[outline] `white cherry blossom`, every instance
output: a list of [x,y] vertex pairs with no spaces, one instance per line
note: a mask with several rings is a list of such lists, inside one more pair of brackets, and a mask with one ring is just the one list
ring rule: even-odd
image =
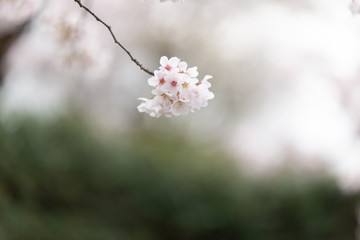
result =
[[193,67],[188,69],[187,68],[186,74],[190,76],[188,77],[195,78],[199,75],[197,74],[199,74],[197,70],[197,67]]
[[176,102],[173,106],[171,110],[172,115],[175,116],[185,115],[188,114],[191,109],[191,105],[190,107],[187,103],[180,100],[181,101]]
[[179,67],[180,59],[176,57],[173,57],[169,59],[165,56],[163,56],[162,58],[161,56],[160,63],[161,65],[160,70],[170,72],[176,71],[175,72],[179,70]]
[[149,99],[145,98],[138,98],[143,102],[137,107],[139,111],[147,113],[152,117],[159,117],[164,114],[167,117],[173,117],[187,114],[208,105],[208,100],[213,99],[215,95],[208,89],[212,86],[208,80],[213,77],[207,74],[200,82],[197,78],[198,74],[197,67],[188,68],[187,62],[182,62],[179,58],[175,57],[169,59],[163,55],[160,60],[160,65],[159,70],[154,71],[154,76],[148,79],[148,84],[154,88],[152,91],[153,96]]
[[148,83],[149,85],[154,87],[159,85],[163,85],[165,82],[165,76],[166,74],[164,72],[160,71],[154,71],[154,77],[152,77],[148,79]]

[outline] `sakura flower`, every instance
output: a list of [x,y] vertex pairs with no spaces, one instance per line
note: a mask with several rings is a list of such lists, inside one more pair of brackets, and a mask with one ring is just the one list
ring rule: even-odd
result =
[[173,73],[171,73],[166,76],[165,77],[165,84],[162,86],[160,86],[160,89],[166,94],[172,97],[173,97],[177,96],[178,92],[181,92],[183,85],[184,80],[183,80],[181,75]]
[[180,100],[181,101],[176,102],[173,106],[171,110],[172,115],[175,116],[186,115],[191,109],[191,105],[190,107],[187,103]]
[[165,78],[164,78],[166,74],[164,72],[160,71],[154,71],[154,77],[152,77],[148,79],[148,83],[149,85],[154,87],[155,86],[161,85],[165,83]]
[[137,107],[139,111],[140,112],[144,112],[148,113],[151,117],[157,117],[157,118],[161,116],[164,110],[168,109],[170,105],[170,100],[163,96],[155,96],[154,98],[150,99],[143,98],[139,98],[139,100],[145,101]]
[[188,77],[195,78],[199,75],[197,74],[199,74],[197,70],[197,67],[193,67],[188,69],[187,68],[186,74],[190,76]]
[[161,56],[160,62],[161,66],[160,69],[164,71],[169,71],[169,72],[173,71],[177,71],[179,70],[179,66],[178,66],[180,62],[180,59],[176,57],[173,57],[169,59],[165,56],[163,56],[162,58]]
[[148,84],[154,88],[152,91],[153,96],[149,99],[145,98],[138,98],[143,101],[138,107],[139,112],[143,112],[147,113],[152,117],[159,117],[164,114],[167,117],[173,117],[187,114],[190,112],[194,112],[195,109],[199,109],[208,105],[208,100],[213,99],[215,95],[208,89],[212,86],[208,80],[213,76],[207,75],[200,81],[196,78],[198,75],[197,67],[188,68],[187,62],[182,62],[179,58],[173,57],[169,59],[165,56],[160,59],[160,68],[154,72],[154,76],[148,79]]

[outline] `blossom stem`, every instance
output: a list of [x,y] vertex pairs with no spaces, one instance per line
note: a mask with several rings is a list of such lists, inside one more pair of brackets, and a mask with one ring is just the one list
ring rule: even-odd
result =
[[81,0],[73,0],[80,6],[78,7],[82,8],[95,18],[97,21],[101,23],[107,28],[111,35],[115,43],[116,44],[125,51],[132,61],[143,71],[149,74],[150,75],[154,75],[154,73],[148,69],[144,67],[143,66],[138,60],[133,57],[129,50],[126,49],[117,39],[115,35],[112,30],[111,26],[106,23],[92,11],[86,6],[82,4]]

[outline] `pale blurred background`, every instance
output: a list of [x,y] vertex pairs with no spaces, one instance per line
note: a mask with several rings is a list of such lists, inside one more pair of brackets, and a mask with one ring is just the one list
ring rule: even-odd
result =
[[211,90],[215,95],[215,99],[210,101],[208,107],[189,115],[170,119],[165,118],[155,119],[137,111],[138,97],[151,97],[150,88],[147,84],[148,75],[140,70],[113,41],[107,29],[71,0],[0,0],[0,34],[5,35],[28,21],[22,33],[3,56],[3,77],[0,92],[1,113],[4,117],[26,113],[50,119],[70,110],[85,111],[87,119],[98,124],[107,131],[127,132],[131,129],[150,129],[166,135],[180,131],[189,138],[198,141],[214,143],[225,150],[249,174],[255,176],[267,176],[284,167],[291,168],[296,172],[329,172],[343,191],[352,192],[360,190],[360,17],[358,1],[336,0],[265,0],[255,1],[233,0],[186,0],[182,3],[164,2],[153,0],[82,0],[83,4],[87,6],[111,26],[118,40],[146,67],[153,70],[158,69],[160,56],[177,56],[192,66],[197,66],[201,77],[208,74],[213,76]]
[[108,126],[119,128],[132,128],[139,124],[157,127],[165,122],[194,136],[216,137],[233,155],[246,158],[250,171],[261,172],[282,164],[287,154],[294,154],[301,165],[307,168],[329,168],[339,179],[342,186],[352,189],[360,189],[360,144],[359,140],[360,102],[360,17],[350,11],[356,5],[347,1],[258,1],[254,3],[247,1],[213,1],[189,0],[184,3],[160,3],[156,0],[116,1],[82,1],[112,27],[117,37],[142,64],[151,69],[157,69],[160,56],[178,56],[192,66],[198,66],[201,77],[207,74],[214,75],[212,91],[217,95],[207,108],[193,114],[175,119],[153,119],[137,112],[138,97],[149,97],[151,89],[146,83],[148,76],[137,67],[119,47],[115,45],[106,29],[81,9],[73,1],[3,0],[0,13],[2,31],[31,19],[28,28],[11,49],[6,60],[6,73],[1,91],[2,112],[23,111],[39,114],[55,114],[64,110],[68,104],[81,106],[93,117]]

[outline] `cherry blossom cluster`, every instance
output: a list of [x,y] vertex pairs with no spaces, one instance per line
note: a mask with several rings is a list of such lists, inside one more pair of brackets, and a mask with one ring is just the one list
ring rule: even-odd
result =
[[163,55],[160,60],[160,68],[154,72],[154,76],[148,79],[148,84],[156,89],[151,90],[153,95],[150,99],[144,98],[139,98],[139,100],[144,101],[137,107],[139,111],[147,113],[152,117],[159,117],[164,114],[167,117],[173,117],[181,115],[185,115],[195,110],[208,105],[208,100],[213,99],[215,95],[209,91],[211,84],[207,81],[213,77],[208,75],[206,75],[200,82],[197,78],[198,74],[197,67],[188,68],[187,63],[182,61],[177,57],[173,57],[169,59]]

